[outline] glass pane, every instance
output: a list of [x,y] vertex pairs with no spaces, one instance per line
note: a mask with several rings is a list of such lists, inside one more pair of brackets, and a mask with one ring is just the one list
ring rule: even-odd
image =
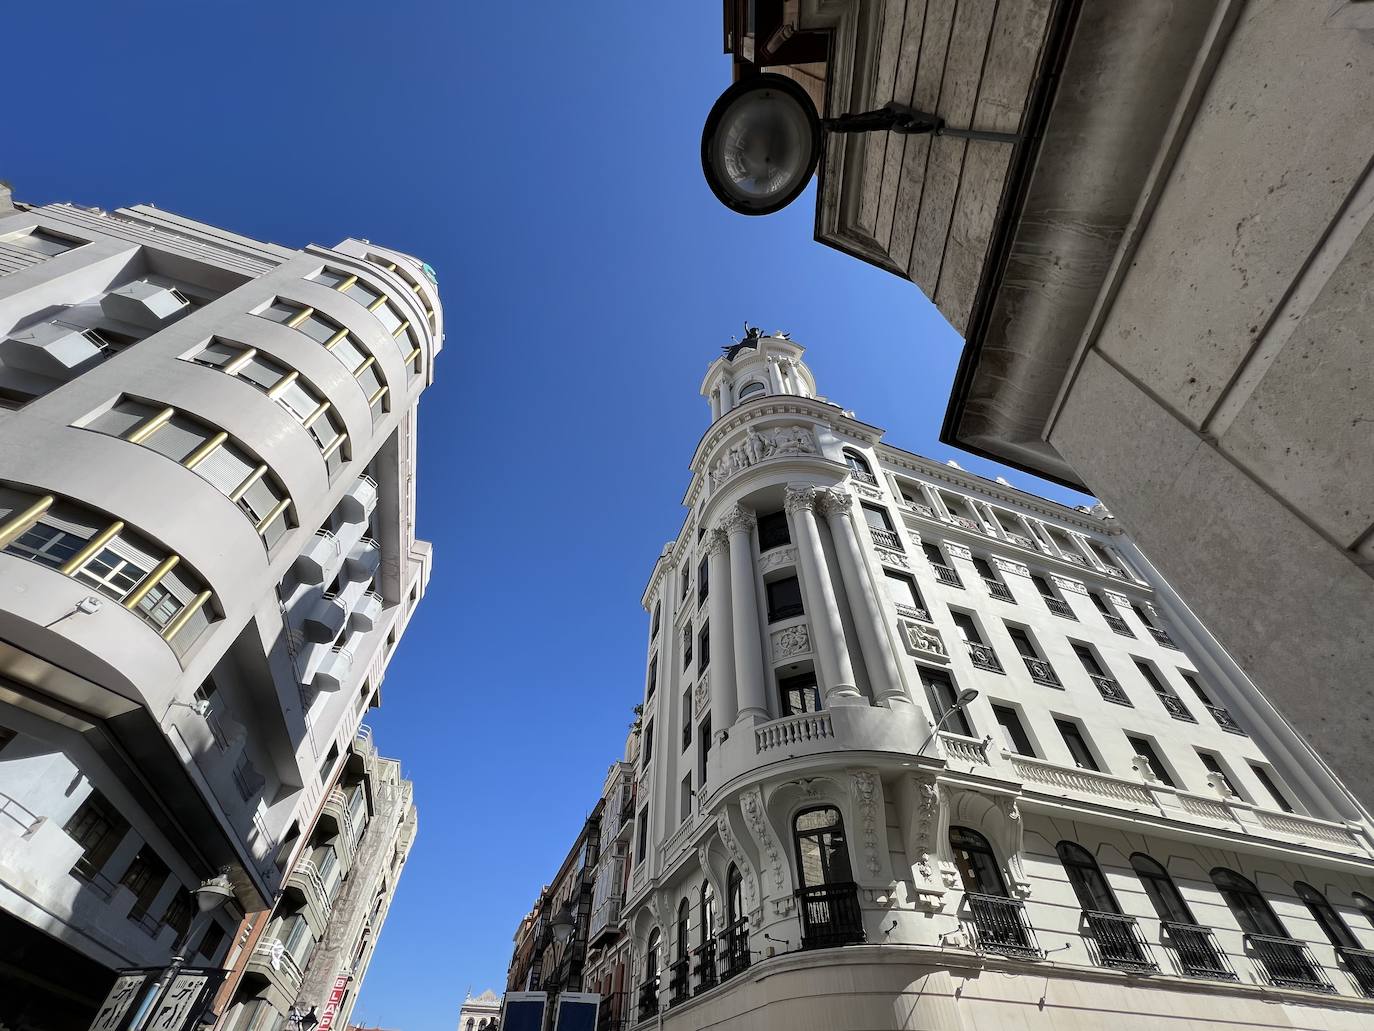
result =
[[285,323],[302,310],[300,306],[287,302],[276,300],[268,308],[261,312],[260,316],[279,323]]
[[379,320],[388,334],[393,333],[401,324],[402,320],[393,308],[389,303],[383,305],[374,312],[375,317]]
[[366,307],[376,301],[381,294],[359,281],[348,288],[345,293],[359,303]]
[[338,332],[341,327],[332,321],[317,314],[313,314],[296,328],[312,339],[322,343]]
[[347,278],[345,274],[331,269],[325,268],[311,278],[316,282],[329,287],[335,287]]

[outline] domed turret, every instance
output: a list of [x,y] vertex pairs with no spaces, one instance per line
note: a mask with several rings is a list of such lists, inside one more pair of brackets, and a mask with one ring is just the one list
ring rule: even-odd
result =
[[816,397],[815,383],[810,371],[800,359],[805,350],[780,330],[766,337],[760,329],[745,323],[745,337],[724,348],[724,355],[711,364],[700,390],[710,403],[713,421],[742,404],[761,397],[781,395]]

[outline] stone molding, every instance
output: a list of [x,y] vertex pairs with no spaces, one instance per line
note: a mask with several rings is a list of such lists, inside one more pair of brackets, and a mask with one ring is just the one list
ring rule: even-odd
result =
[[718,527],[708,530],[705,542],[709,554],[715,555],[728,553],[729,541],[729,535],[723,528]]
[[864,867],[870,880],[878,877],[882,870],[879,852],[879,842],[877,822],[880,805],[878,780],[874,773],[868,770],[855,770],[851,775],[851,788],[856,812],[859,818]]
[[1051,574],[1053,583],[1064,590],[1086,596],[1088,592],[1087,588],[1082,582],[1074,580],[1055,574]]
[[820,455],[813,431],[802,425],[790,425],[760,431],[748,425],[741,440],[725,448],[710,469],[710,486],[717,488],[738,473],[771,459],[778,458]]
[[752,511],[737,505],[722,515],[716,528],[722,531],[728,536],[738,533],[751,533],[757,523],[756,514]]
[[766,858],[773,876],[776,891],[782,896],[785,889],[785,884],[780,847],[769,830],[761,790],[756,786],[742,793],[740,800],[741,810],[745,818],[746,824],[760,851],[760,855]]
[[898,621],[903,642],[910,653],[914,656],[944,664],[949,663],[950,659],[941,635],[936,628],[915,620],[903,618]]
[[751,926],[757,927],[760,921],[758,884],[754,871],[743,850],[730,828],[728,810],[722,810],[717,817],[717,827],[718,833],[728,854],[740,872],[743,901],[748,914]]
[[1009,573],[1029,578],[1031,574],[1028,566],[1024,564],[1008,559],[1000,557],[994,557],[993,561],[995,566],[1004,573]]
[[814,486],[810,485],[795,487],[789,485],[785,491],[785,508],[787,512],[791,513],[815,509],[822,491]]
[[837,515],[841,516],[845,515],[852,509],[854,500],[852,495],[841,489],[818,490],[818,496],[817,511],[826,516]]
[[971,560],[971,551],[967,546],[951,541],[946,541],[946,549],[951,557],[959,557],[967,560]]
[[797,549],[793,546],[785,546],[778,548],[772,549],[761,556],[758,563],[760,572],[764,573],[783,566],[795,564],[797,560]]
[[880,561],[884,564],[905,570],[911,570],[910,560],[906,554],[879,546],[877,550]]
[[812,653],[812,646],[807,623],[799,623],[774,632],[770,636],[772,657],[775,662],[795,656]]

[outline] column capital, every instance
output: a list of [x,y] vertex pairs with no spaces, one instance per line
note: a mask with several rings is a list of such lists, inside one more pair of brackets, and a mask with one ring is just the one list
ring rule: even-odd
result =
[[789,512],[794,512],[815,509],[822,491],[813,485],[792,486],[788,485],[785,490],[785,509]]
[[817,491],[817,508],[820,513],[827,516],[848,514],[853,505],[853,496],[847,491],[840,488],[832,488]]
[[707,549],[710,555],[723,555],[728,554],[729,542],[729,533],[721,527],[717,527],[708,531],[706,539]]
[[741,506],[736,506],[721,517],[716,529],[728,535],[739,533],[747,533],[753,530],[757,522],[755,513]]

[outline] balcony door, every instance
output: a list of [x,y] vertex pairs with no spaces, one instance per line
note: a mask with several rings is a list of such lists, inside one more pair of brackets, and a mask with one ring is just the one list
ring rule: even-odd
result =
[[980,895],[1010,898],[996,856],[986,838],[978,832],[964,827],[955,826],[950,829],[949,835],[954,857],[965,891]]
[[1106,966],[1134,969],[1151,969],[1155,966],[1148,955],[1134,918],[1123,916],[1120,905],[1094,857],[1083,847],[1073,842],[1061,841],[1056,847],[1056,851],[1067,873],[1098,951],[1099,962]]
[[1292,938],[1266,899],[1252,881],[1232,870],[1218,867],[1211,871],[1211,879],[1230,909],[1246,937],[1247,943],[1259,959],[1270,982],[1279,987],[1294,987],[1329,991],[1330,987],[1315,967],[1304,944]]
[[954,826],[949,830],[949,841],[965,892],[965,897],[978,947],[990,951],[1015,955],[1039,955],[1019,900],[1010,897],[996,856],[987,840],[981,833],[966,827]]
[[803,924],[803,948],[822,948],[864,941],[864,932],[841,813],[833,806],[821,806],[803,810],[794,817],[793,829],[798,865],[799,889],[797,893]]

